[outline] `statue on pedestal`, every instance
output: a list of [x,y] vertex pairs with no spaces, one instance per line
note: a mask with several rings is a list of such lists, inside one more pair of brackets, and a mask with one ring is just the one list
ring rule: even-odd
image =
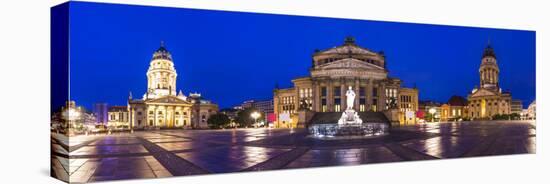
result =
[[354,91],[353,91],[351,86],[350,85],[346,93],[347,110],[352,109],[353,109],[354,103],[354,102],[356,95]]
[[350,85],[346,93],[346,103],[347,107],[345,111],[343,112],[342,116],[338,122],[339,125],[352,124],[361,124],[362,122],[358,114],[353,108],[356,95],[351,86]]

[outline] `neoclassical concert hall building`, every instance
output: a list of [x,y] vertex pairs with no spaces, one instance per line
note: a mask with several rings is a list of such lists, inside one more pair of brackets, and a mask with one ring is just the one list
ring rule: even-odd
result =
[[[412,124],[416,121],[414,115],[418,108],[418,90],[415,88],[407,88],[401,87],[401,80],[397,78],[389,77],[388,70],[386,66],[386,60],[383,52],[375,52],[358,45],[353,37],[347,37],[341,45],[325,50],[316,50],[312,57],[312,65],[310,69],[310,75],[306,77],[292,79],[293,87],[284,89],[274,89],[274,112],[279,117],[283,114],[290,115],[289,123],[278,118],[274,126],[283,127],[295,127],[297,122],[297,113],[299,109],[306,108],[314,112],[343,112],[346,108],[346,98],[345,91],[351,86],[356,94],[353,107],[358,112],[364,112],[371,111],[378,112],[386,110],[392,107],[397,108],[401,111],[401,123],[406,124]],[[413,116],[407,118],[407,114]]]

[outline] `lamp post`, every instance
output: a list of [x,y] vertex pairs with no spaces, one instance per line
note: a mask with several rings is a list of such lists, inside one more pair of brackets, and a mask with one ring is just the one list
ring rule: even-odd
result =
[[254,122],[257,126],[257,120],[260,116],[260,112],[259,114],[257,111],[253,111],[255,112],[251,113],[251,116],[254,120]]
[[436,113],[436,109],[432,107],[432,108],[429,109],[429,113],[431,114],[432,118],[432,122],[434,122],[434,114]]

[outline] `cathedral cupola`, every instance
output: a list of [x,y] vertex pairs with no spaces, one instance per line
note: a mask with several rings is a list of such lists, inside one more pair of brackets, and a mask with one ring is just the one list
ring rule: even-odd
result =
[[169,95],[176,96],[176,81],[177,73],[174,66],[170,52],[166,48],[163,41],[160,46],[153,54],[148,71],[147,70],[148,88],[147,93],[143,96],[146,98],[156,98]]
[[161,41],[161,44],[159,48],[155,51],[153,55],[153,59],[163,59],[172,60],[171,54],[170,53],[166,48],[163,41]]
[[494,50],[490,44],[489,42],[486,48],[485,48],[483,53],[482,58],[488,57],[492,57],[496,59],[496,56]]
[[497,63],[495,51],[489,42],[483,52],[481,63],[479,70],[480,78],[480,86],[481,88],[493,90],[498,91],[499,89],[499,68]]

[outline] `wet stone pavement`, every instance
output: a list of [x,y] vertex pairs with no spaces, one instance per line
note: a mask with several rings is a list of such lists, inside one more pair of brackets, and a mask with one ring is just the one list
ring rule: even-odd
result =
[[301,168],[325,166],[337,166],[404,161],[514,154],[535,153],[536,127],[534,121],[484,121],[478,122],[454,122],[403,127],[393,127],[389,135],[373,138],[346,140],[320,140],[309,137],[304,129],[242,129],[220,130],[174,130],[140,131],[107,135],[72,136],[70,140],[60,135],[52,134],[52,174],[63,180],[80,183],[99,181],[125,179],[150,178],[217,173],[270,170],[292,168]]

